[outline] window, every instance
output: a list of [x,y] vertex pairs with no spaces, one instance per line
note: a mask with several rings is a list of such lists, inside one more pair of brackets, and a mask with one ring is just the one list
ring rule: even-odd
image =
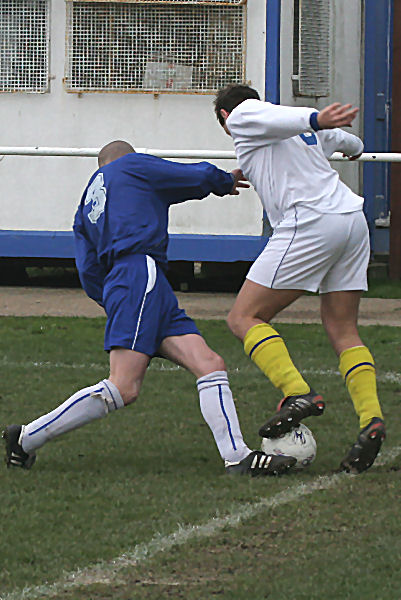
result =
[[294,0],[294,26],[293,49],[293,91],[295,96],[306,96],[317,97],[329,95],[330,83],[330,0]]
[[243,83],[245,75],[245,34],[246,2],[237,0],[128,0],[116,2],[71,1],[67,1],[67,60],[65,84],[67,91],[139,91],[212,92],[231,82]]
[[1,0],[0,5],[0,92],[12,92],[19,91],[40,93],[48,91],[49,81],[49,0]]

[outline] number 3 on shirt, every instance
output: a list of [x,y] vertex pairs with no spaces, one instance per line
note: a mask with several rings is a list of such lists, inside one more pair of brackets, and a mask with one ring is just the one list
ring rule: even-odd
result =
[[313,133],[308,133],[304,134],[300,134],[299,136],[308,146],[317,145],[317,139],[315,134]]

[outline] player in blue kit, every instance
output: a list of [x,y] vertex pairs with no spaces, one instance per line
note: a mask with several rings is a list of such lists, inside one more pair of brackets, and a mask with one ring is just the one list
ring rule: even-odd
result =
[[217,446],[228,474],[274,475],[286,472],[297,461],[291,457],[268,455],[260,451],[251,451],[243,441],[223,359],[208,347],[193,321],[180,308],[164,272],[167,263],[168,225],[168,210],[171,205],[191,199],[201,199],[213,193],[219,196],[239,193],[238,188],[248,187],[239,168],[229,174],[206,162],[185,165],[138,153],[127,142],[115,141],[103,147],[98,156],[99,169],[91,177],[75,216],[74,229],[77,267],[82,285],[88,296],[103,306],[107,315],[104,348],[110,355],[110,374],[108,378],[75,393],[56,409],[26,425],[10,425],[4,429],[7,466],[32,467],[36,457],[36,450],[52,439],[133,403],[137,398],[150,360],[156,354],[188,369],[196,376],[202,415],[212,431]]

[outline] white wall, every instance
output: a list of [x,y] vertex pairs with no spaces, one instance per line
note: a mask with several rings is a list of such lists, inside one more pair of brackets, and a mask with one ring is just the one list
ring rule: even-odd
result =
[[[79,94],[66,92],[63,86],[65,54],[65,3],[60,0],[52,0],[50,65],[52,78],[50,92],[45,94],[0,93],[0,116],[2,124],[1,146],[37,146],[99,147],[114,139],[126,139],[139,148],[233,150],[231,139],[225,135],[214,116],[212,95],[192,94],[94,93]],[[47,230],[69,230],[83,189],[90,175],[96,168],[96,160],[92,158],[5,157],[0,162],[0,229]],[[362,69],[361,50],[361,2],[346,0],[332,0],[333,32],[331,85],[332,95],[327,98],[295,98],[292,94],[291,76],[292,70],[293,0],[281,0],[281,103],[292,105],[311,105],[320,108],[333,101],[360,103]],[[262,231],[262,208],[254,191],[245,191],[240,197],[210,198],[201,202],[191,202],[171,209],[170,233],[260,235]],[[263,94],[265,84],[266,0],[248,0],[247,31],[246,80]],[[356,192],[359,188],[359,164],[334,163],[343,178]],[[222,161],[214,163],[230,171],[235,165],[235,161]],[[360,120],[351,131],[360,134]]]
[[[40,146],[99,147],[114,139],[124,139],[139,147],[167,149],[198,149],[233,150],[232,142],[218,124],[213,111],[213,95],[189,94],[99,93],[67,93],[63,86],[65,51],[65,2],[53,0],[51,10],[50,68],[52,76],[50,94],[0,93],[0,115],[2,126],[1,146]],[[0,161],[0,185],[1,229],[45,230],[67,230],[71,228],[74,213],[87,179],[96,168],[96,160],[90,158],[7,157]],[[262,228],[262,212],[259,201],[254,192],[245,192],[241,197],[211,198],[201,202],[192,202],[172,209],[170,232],[178,233],[260,235]],[[265,0],[251,0],[248,6],[247,78],[258,89],[264,89]],[[215,164],[229,170],[236,168],[235,160]]]
[[[281,4],[281,50],[280,73],[280,103],[299,106],[311,106],[321,109],[325,106],[334,102],[350,103],[363,109],[362,103],[363,59],[361,52],[361,45],[362,3],[348,0],[331,0],[331,35],[330,62],[331,66],[330,81],[331,96],[321,98],[295,97],[292,92],[292,84],[291,77],[292,73],[293,33],[293,0],[283,0]],[[332,163],[333,167],[339,171],[342,179],[357,193],[361,193],[360,176],[359,171],[361,167],[359,163]],[[359,115],[351,129],[344,128],[363,139],[362,120]]]

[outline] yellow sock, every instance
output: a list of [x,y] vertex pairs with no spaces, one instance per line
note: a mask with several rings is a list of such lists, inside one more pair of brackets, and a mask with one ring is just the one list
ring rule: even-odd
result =
[[347,388],[352,400],[356,412],[360,420],[360,425],[361,429],[368,425],[372,418],[376,417],[383,418],[377,394],[376,383],[376,376],[373,357],[367,347],[364,346],[350,347],[341,353],[339,365],[340,372],[345,381]]
[[279,334],[269,324],[258,324],[249,329],[244,338],[244,348],[245,352],[255,363],[270,380],[274,386],[280,389],[285,397],[295,395],[309,393],[310,388],[294,365],[283,340]]

